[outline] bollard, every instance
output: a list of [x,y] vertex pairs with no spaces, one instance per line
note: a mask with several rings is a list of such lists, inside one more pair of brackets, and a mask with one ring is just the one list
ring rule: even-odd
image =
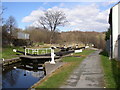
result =
[[54,55],[54,50],[55,49],[51,48],[51,60],[50,64],[55,64],[54,58],[55,54]]

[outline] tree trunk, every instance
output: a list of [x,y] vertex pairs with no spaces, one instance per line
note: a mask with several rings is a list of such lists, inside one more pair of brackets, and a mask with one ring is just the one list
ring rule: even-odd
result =
[[54,31],[51,31],[50,42],[51,45],[53,43],[53,39]]

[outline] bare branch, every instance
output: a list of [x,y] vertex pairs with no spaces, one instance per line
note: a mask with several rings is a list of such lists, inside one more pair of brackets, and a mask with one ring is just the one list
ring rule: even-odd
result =
[[51,30],[51,31],[55,31],[58,26],[60,26],[64,25],[67,21],[65,15],[62,11],[50,10],[49,11],[45,11],[44,14],[44,15],[45,16],[39,17],[38,22],[45,28],[47,28]]
[[10,16],[6,22],[6,25],[8,29],[9,30],[11,35],[12,35],[12,32],[17,25],[16,22],[15,18],[12,16]]
[[64,13],[63,12],[58,10],[59,11],[55,10],[47,10],[49,11],[45,11],[43,16],[39,17],[38,22],[39,24],[43,26],[44,29],[46,29],[46,28],[51,31],[51,37],[50,38],[52,39],[54,35],[54,31],[55,32],[57,27],[60,26],[66,25],[65,24],[67,21]]

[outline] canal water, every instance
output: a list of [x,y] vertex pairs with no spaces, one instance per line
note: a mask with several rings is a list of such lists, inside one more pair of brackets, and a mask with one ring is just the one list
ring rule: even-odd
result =
[[3,67],[2,76],[2,86],[3,90],[5,88],[29,88],[35,83],[43,78],[46,74],[45,68],[43,63],[39,62],[30,62],[32,61],[28,62],[29,61],[25,62],[27,61],[23,62],[23,61],[21,62],[7,66],[5,66]]

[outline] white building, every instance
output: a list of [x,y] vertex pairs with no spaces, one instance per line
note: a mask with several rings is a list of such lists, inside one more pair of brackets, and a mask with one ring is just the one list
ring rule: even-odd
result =
[[18,34],[17,37],[19,39],[29,39],[29,36],[31,35],[21,32],[16,33]]
[[116,58],[114,59],[120,60],[120,1],[119,3],[112,7],[110,11],[109,18],[109,22],[111,31],[110,42],[110,57],[112,58]]

